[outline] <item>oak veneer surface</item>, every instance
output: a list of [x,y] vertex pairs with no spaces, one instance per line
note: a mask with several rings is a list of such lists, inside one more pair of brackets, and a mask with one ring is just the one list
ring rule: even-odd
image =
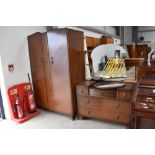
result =
[[85,79],[85,70],[84,50],[84,37],[83,32],[71,30],[68,30],[68,43],[69,55],[70,73],[71,86],[72,96],[72,100],[73,110],[76,114],[77,109],[76,96],[76,85],[84,81]]
[[111,89],[107,90],[97,89],[92,86],[92,84],[95,82],[93,81],[86,81],[78,85],[77,86],[77,92],[78,108],[78,112],[81,117],[86,117],[90,118],[101,119],[115,122],[122,123],[128,125],[130,124],[130,117],[131,107],[130,100],[131,102],[132,93],[134,88],[134,84],[130,83],[126,83],[124,87],[116,89]]
[[62,29],[62,30],[49,31],[47,34],[48,38],[49,51],[49,55],[50,59],[54,59],[50,61],[53,61],[51,66],[52,82],[53,100],[55,109],[59,112],[68,113],[72,113],[72,107],[71,102],[72,104],[71,87],[69,69],[69,61],[67,37],[66,31]]
[[28,37],[31,69],[32,71],[32,76],[35,95],[36,97],[37,105],[43,108],[74,117],[76,113],[76,85],[84,81],[85,77],[85,73],[84,68],[85,70],[84,57],[84,37],[83,32],[69,29],[54,29],[46,33],[36,33]]
[[130,118],[129,114],[123,113],[113,112],[107,111],[101,110],[103,109],[97,110],[93,108],[87,108],[83,107],[85,108],[80,108],[79,112],[82,116],[90,118],[100,119],[114,122],[124,123],[126,124],[130,122]]
[[50,110],[54,110],[53,96],[52,85],[52,75],[50,71],[51,63],[50,59],[49,54],[48,46],[47,33],[44,33],[42,36],[43,48],[44,58],[45,74],[46,86],[46,90],[47,94],[45,95],[47,95],[48,109]]
[[36,33],[28,37],[29,51],[30,60],[32,76],[33,88],[34,88],[35,98],[38,106],[49,109],[48,108],[47,100],[46,83],[45,75],[44,60],[43,47],[42,38],[42,34],[40,33]]
[[48,38],[49,54],[50,59],[52,59],[53,63],[51,64],[52,84],[53,97],[54,107],[55,111],[63,113],[70,115],[75,115],[76,111],[76,84],[80,83],[80,82],[84,81],[84,51],[83,34],[82,32],[68,29],[56,29],[58,30],[49,31],[47,34]]

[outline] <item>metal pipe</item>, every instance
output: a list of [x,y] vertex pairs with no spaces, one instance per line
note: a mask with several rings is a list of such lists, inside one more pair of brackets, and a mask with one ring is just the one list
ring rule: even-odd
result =
[[120,36],[113,35],[102,30],[100,30],[91,26],[78,26],[78,27],[92,31],[99,33],[103,35],[104,35],[112,37],[120,39]]
[[148,30],[138,30],[138,32],[150,32],[155,31],[155,29],[152,29]]

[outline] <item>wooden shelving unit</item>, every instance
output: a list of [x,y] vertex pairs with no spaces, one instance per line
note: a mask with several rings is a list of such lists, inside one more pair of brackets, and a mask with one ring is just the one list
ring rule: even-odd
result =
[[100,45],[105,44],[113,44],[114,42],[114,41],[113,37],[110,37],[104,36],[100,38],[86,37],[86,39],[87,51],[84,51],[88,53],[88,59],[89,63],[90,71],[92,71],[92,64],[91,53],[94,48]]
[[141,45],[137,44],[133,44],[131,45],[127,45],[128,53],[129,51],[129,56],[132,58],[145,58],[146,59],[149,52],[149,48],[147,44],[139,44]]

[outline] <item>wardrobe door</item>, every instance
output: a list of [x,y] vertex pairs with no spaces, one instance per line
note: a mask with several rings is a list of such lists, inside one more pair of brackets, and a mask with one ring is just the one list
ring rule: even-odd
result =
[[45,78],[47,90],[47,94],[48,106],[49,110],[54,110],[53,99],[52,84],[51,78],[52,78],[50,64],[51,66],[50,62],[51,63],[50,61],[49,52],[48,46],[47,33],[43,33],[42,37],[44,56],[45,73]]
[[42,40],[42,34],[40,33],[36,33],[28,37],[29,52],[30,62],[31,67],[32,79],[34,91],[36,102],[36,104],[40,107],[48,109],[47,97],[45,77],[44,59],[43,49]]
[[74,113],[76,113],[76,106],[77,108],[76,99],[76,85],[84,81],[85,81],[85,71],[84,54],[84,37],[83,32],[79,31],[71,30],[69,28],[68,33],[69,31],[68,36],[69,54],[70,69],[70,73],[71,81],[72,91],[73,105]]
[[52,83],[53,97],[54,107],[55,111],[69,115],[73,115],[72,105],[71,90],[70,80],[69,67],[68,51],[67,38],[67,33],[66,29],[59,29],[50,31],[47,33],[48,37],[49,52],[51,61],[51,65]]

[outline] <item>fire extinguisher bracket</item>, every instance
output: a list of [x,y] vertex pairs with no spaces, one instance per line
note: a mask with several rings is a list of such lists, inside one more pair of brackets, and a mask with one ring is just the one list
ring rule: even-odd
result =
[[22,123],[40,114],[41,112],[41,110],[36,107],[35,99],[34,97],[31,83],[23,83],[16,85],[9,88],[8,87],[7,95],[8,93],[9,104],[11,115],[12,120],[16,122],[17,123]]
[[15,119],[17,118],[13,119],[16,123],[24,123],[24,122],[29,120],[38,115],[42,112],[40,111],[42,110],[38,109],[34,112],[32,113],[30,113],[24,117],[20,119]]

